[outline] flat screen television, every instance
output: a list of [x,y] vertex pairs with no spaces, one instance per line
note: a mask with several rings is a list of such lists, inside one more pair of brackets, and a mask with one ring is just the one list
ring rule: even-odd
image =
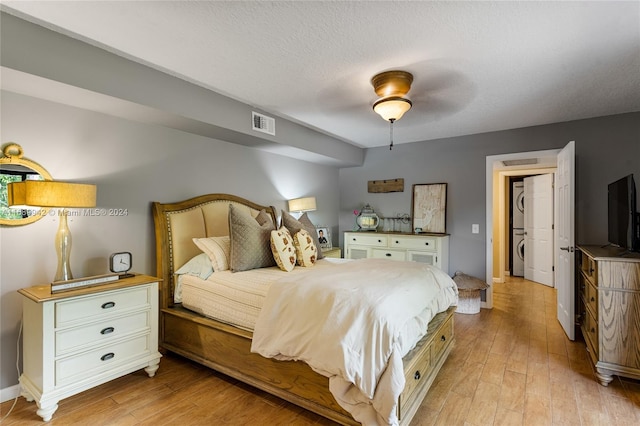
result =
[[638,217],[636,203],[636,189],[633,174],[630,174],[608,185],[608,243],[629,250],[638,250],[638,238],[637,234],[638,230]]

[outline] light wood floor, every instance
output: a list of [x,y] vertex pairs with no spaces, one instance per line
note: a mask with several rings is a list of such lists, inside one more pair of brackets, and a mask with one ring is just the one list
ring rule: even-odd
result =
[[[494,285],[494,308],[474,315],[455,314],[456,345],[411,425],[640,425],[640,381],[615,378],[607,388],[597,383],[583,343],[568,341],[556,319],[555,294],[553,289],[521,279],[513,278],[509,283]],[[176,356],[168,354],[161,360],[160,369],[152,380],[140,371],[62,401],[50,424],[63,425],[333,425],[329,421]],[[1,425],[41,425],[35,405],[20,398],[12,413]],[[9,410],[12,400],[0,405],[0,419]]]

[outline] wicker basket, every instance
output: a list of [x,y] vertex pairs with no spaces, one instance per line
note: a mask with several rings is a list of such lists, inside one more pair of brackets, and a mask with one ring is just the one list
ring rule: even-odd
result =
[[464,314],[476,314],[480,312],[481,300],[480,294],[481,290],[464,290],[460,289],[459,292],[458,304],[456,312]]

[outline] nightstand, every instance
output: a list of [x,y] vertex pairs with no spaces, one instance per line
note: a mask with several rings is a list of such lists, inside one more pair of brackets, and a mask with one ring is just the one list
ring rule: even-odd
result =
[[137,274],[132,277],[96,286],[55,293],[50,293],[50,285],[37,286],[18,290],[23,297],[23,361],[24,371],[20,378],[22,394],[29,402],[35,400],[38,406],[37,414],[45,421],[49,421],[58,407],[58,401],[143,368],[151,378],[158,368],[161,355],[158,351],[158,278]]
[[331,258],[341,258],[341,249],[338,247],[334,248],[328,249],[323,249],[322,252],[324,256],[324,257]]

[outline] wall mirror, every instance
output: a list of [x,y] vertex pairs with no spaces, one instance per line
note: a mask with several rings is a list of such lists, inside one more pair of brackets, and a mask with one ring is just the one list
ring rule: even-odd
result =
[[8,143],[2,146],[2,157],[0,157],[0,225],[7,226],[14,226],[23,225],[35,222],[47,215],[49,209],[42,209],[30,207],[25,209],[13,208],[8,208],[8,200],[7,185],[12,182],[17,182],[27,180],[52,180],[51,175],[39,164],[23,157],[24,152],[21,146],[15,143]]

